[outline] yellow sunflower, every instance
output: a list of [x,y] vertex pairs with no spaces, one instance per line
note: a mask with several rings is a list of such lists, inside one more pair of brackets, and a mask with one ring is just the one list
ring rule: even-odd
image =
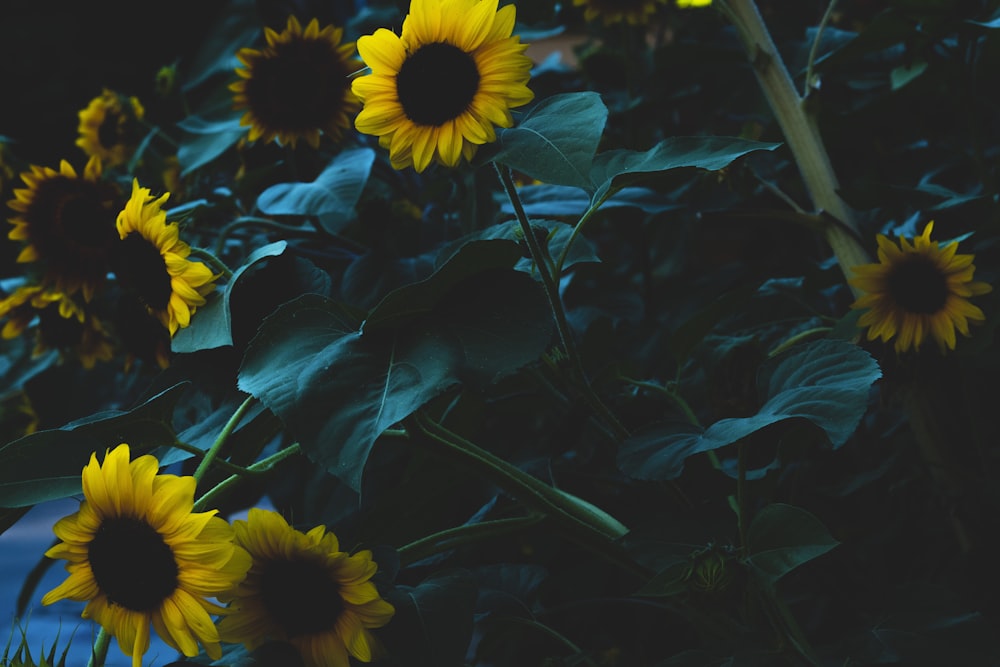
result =
[[253,507],[249,512],[247,521],[234,521],[236,543],[251,554],[254,562],[245,580],[219,599],[232,601],[230,614],[219,622],[219,633],[223,641],[241,643],[251,650],[270,639],[289,642],[298,649],[307,667],[350,667],[349,655],[369,663],[380,649],[376,639],[368,630],[387,624],[396,610],[381,598],[375,586],[370,580],[377,570],[370,551],[361,551],[352,555],[340,551],[337,537],[320,525],[305,533],[293,529],[278,513]]
[[584,7],[584,20],[589,21],[602,20],[606,26],[624,21],[632,25],[640,25],[646,23],[656,11],[657,5],[662,4],[665,0],[574,0],[574,5]]
[[972,281],[975,268],[972,254],[956,254],[957,242],[940,247],[938,242],[929,240],[934,225],[932,220],[925,227],[923,233],[911,242],[901,236],[898,246],[884,235],[877,236],[879,262],[853,267],[854,275],[849,282],[865,293],[852,304],[852,308],[869,309],[859,318],[858,325],[866,328],[869,341],[879,338],[886,343],[895,337],[895,350],[900,353],[919,348],[926,338],[932,337],[942,350],[956,348],[956,330],[969,337],[969,320],[980,322],[985,319],[983,312],[969,301],[968,297],[991,292],[990,284]]
[[14,190],[14,199],[7,204],[17,214],[10,218],[13,227],[8,234],[9,239],[26,242],[16,260],[22,263],[41,262],[47,283],[57,291],[71,294],[81,289],[85,299],[90,302],[96,290],[104,283],[109,269],[109,253],[117,238],[115,230],[115,216],[122,206],[121,194],[116,186],[102,179],[101,160],[95,156],[89,159],[81,177],[66,160],[61,161],[59,170],[36,166],[21,174],[21,179],[28,187]]
[[158,474],[159,461],[147,454],[130,462],[130,447],[123,442],[105,455],[102,466],[93,453],[81,476],[84,498],[77,512],[59,520],[53,529],[60,542],[46,552],[47,557],[66,560],[67,579],[41,599],[44,606],[65,599],[88,602],[81,615],[95,620],[117,639],[122,652],[132,657],[133,667],[139,667],[149,645],[150,625],[167,644],[188,656],[197,656],[199,642],[213,660],[221,657],[218,632],[210,615],[227,611],[209,600],[241,581],[250,565],[249,554],[233,544],[233,529],[212,511],[193,514],[194,477]]
[[249,140],[277,141],[294,147],[300,138],[316,149],[319,145],[321,132],[338,141],[343,130],[350,127],[350,119],[358,110],[360,104],[351,90],[350,78],[362,65],[354,56],[356,50],[354,42],[342,43],[343,29],[329,24],[320,30],[317,19],[310,20],[304,31],[296,17],[289,16],[285,30],[280,33],[265,27],[266,46],[262,49],[242,48],[236,54],[245,67],[235,69],[241,80],[229,85],[234,94],[234,108],[246,110],[240,122],[250,126]]
[[141,188],[134,178],[131,197],[117,218],[117,226],[120,240],[115,253],[114,270],[124,287],[133,292],[173,335],[180,328],[187,327],[195,310],[206,303],[205,298],[215,287],[214,281],[216,277],[207,265],[187,259],[191,252],[190,246],[179,239],[179,229],[176,223],[166,223],[166,213],[161,208],[170,193],[154,199],[147,188]]
[[124,164],[130,160],[141,138],[141,129],[138,122],[144,118],[145,110],[137,97],[127,97],[105,88],[100,96],[93,98],[85,109],[79,111],[78,138],[75,143],[89,156],[96,156],[100,158],[105,167],[109,168]]
[[693,8],[706,7],[712,5],[712,0],[676,0],[677,7],[682,8]]
[[515,7],[510,4],[498,10],[498,0],[413,0],[399,36],[384,28],[358,39],[358,50],[371,73],[353,80],[353,89],[364,105],[354,122],[358,131],[379,137],[381,146],[388,149],[392,166],[399,170],[411,165],[420,173],[434,160],[448,166],[455,166],[463,156],[470,160],[479,146],[496,140],[495,126],[510,127],[513,123],[510,109],[533,100],[533,93],[528,87],[532,62],[524,53],[527,46],[512,34],[515,23]]

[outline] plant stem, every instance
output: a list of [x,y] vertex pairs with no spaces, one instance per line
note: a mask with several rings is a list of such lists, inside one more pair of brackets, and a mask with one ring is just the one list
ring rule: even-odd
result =
[[555,264],[554,274],[557,278],[561,275],[571,247],[586,224],[597,211],[601,205],[610,197],[611,189],[601,200],[590,205],[575,225],[560,254],[558,259]]
[[616,541],[628,532],[627,528],[604,511],[579,498],[549,485],[451,431],[422,412],[417,412],[408,421],[408,426],[414,433],[419,432],[427,437],[427,442],[442,446],[431,451],[480,472],[531,510],[543,514],[558,524],[570,537],[591,550],[645,579],[653,574],[632,559]]
[[552,311],[559,336],[576,376],[582,396],[592,411],[603,419],[619,440],[624,440],[630,434],[593,390],[588,380],[562,305],[555,276],[550,272],[547,260],[547,252],[541,248],[522,205],[509,169],[501,164],[494,162],[494,167],[511,203],[533,260],[539,268],[542,284]]
[[[222,496],[248,475],[241,473],[230,476],[202,495],[194,504],[193,512],[203,511],[213,503],[218,497]],[[252,475],[260,475],[268,473],[282,461],[296,454],[300,453],[301,449],[298,443],[295,443],[248,467],[246,471]]]
[[459,526],[441,531],[414,541],[397,550],[403,567],[433,555],[465,545],[514,533],[537,524],[545,518],[542,514],[532,513],[527,516],[501,519]]
[[[759,83],[779,124],[801,174],[814,207],[829,214],[833,218],[825,227],[825,238],[835,255],[845,277],[852,277],[854,266],[871,262],[870,257],[859,241],[853,212],[838,194],[839,184],[828,155],[813,118],[809,116],[755,3],[751,0],[718,0],[718,6],[735,27],[744,46]],[[862,294],[858,288],[850,286],[856,296]]]
[[217,456],[219,452],[255,400],[255,398],[251,395],[244,400],[227,422],[221,431],[213,444],[205,453],[204,457],[193,474],[196,482],[200,483]]
[[190,254],[202,260],[227,280],[231,279],[232,275],[232,270],[214,254],[207,250],[192,246]]
[[111,636],[103,627],[101,627],[95,640],[91,656],[88,662],[88,667],[102,667],[105,662],[108,650],[110,644]]

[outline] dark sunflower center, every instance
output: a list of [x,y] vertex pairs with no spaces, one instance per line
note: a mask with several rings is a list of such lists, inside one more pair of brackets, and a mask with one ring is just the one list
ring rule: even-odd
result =
[[88,558],[97,585],[111,602],[131,610],[143,612],[154,609],[177,589],[178,581],[178,567],[172,551],[157,531],[143,520],[129,517],[120,517],[104,520],[90,543]]
[[284,630],[289,638],[325,632],[332,628],[344,609],[338,585],[332,578],[330,572],[320,563],[307,560],[291,561],[272,561],[264,566],[261,581],[261,594],[264,605],[271,616]]
[[97,131],[97,138],[101,146],[108,149],[112,148],[123,140],[121,128],[122,124],[122,119],[119,113],[109,110],[106,114]]
[[109,244],[116,237],[114,199],[106,186],[82,179],[55,177],[39,183],[30,208],[25,214],[31,240],[42,254],[57,260],[64,255],[71,256],[81,252],[106,251]]
[[480,76],[474,57],[454,45],[442,42],[426,44],[407,57],[397,75],[397,90],[400,102],[408,118],[417,125],[439,126],[459,116],[467,110],[479,88]]
[[125,285],[132,289],[146,305],[155,310],[161,311],[167,308],[172,291],[171,278],[160,250],[151,242],[138,233],[132,231],[121,241],[117,249],[115,272]]
[[922,255],[914,255],[901,261],[898,265],[893,267],[888,276],[888,290],[893,300],[899,307],[908,312],[922,314],[933,314],[939,312],[945,305],[949,292],[946,278],[938,266]]
[[261,124],[274,131],[303,131],[328,128],[345,112],[345,95],[350,86],[351,68],[330,41],[299,39],[277,45],[272,57],[261,57],[252,64],[252,76],[244,82],[248,107]]

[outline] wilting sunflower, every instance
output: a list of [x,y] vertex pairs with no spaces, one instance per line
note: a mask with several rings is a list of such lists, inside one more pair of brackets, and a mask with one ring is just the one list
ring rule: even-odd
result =
[[624,21],[632,25],[640,25],[646,23],[656,11],[657,5],[662,4],[665,0],[574,0],[574,5],[584,7],[584,20],[591,21],[602,20],[606,26]]
[[237,543],[251,554],[253,562],[245,580],[219,599],[232,601],[230,614],[219,622],[219,633],[223,641],[241,643],[252,650],[268,639],[289,642],[298,649],[307,667],[350,667],[349,655],[365,662],[370,662],[380,649],[376,639],[368,630],[387,624],[396,610],[381,597],[371,580],[377,569],[369,550],[350,555],[341,551],[336,536],[318,525],[306,534],[294,529],[277,513],[252,507],[247,520],[234,522]]
[[134,178],[131,197],[117,218],[117,226],[121,241],[116,248],[114,269],[123,286],[135,294],[169,331],[171,336],[179,329],[189,325],[191,316],[197,307],[206,304],[205,296],[215,289],[214,281],[216,277],[207,265],[187,259],[191,252],[190,246],[179,239],[179,229],[176,223],[166,223],[166,213],[161,209],[169,193],[154,199],[147,188],[141,188]]
[[115,217],[122,205],[122,196],[117,187],[101,179],[102,171],[100,158],[93,156],[89,160],[81,177],[66,160],[61,161],[59,171],[45,167],[33,166],[20,177],[28,187],[13,190],[15,198],[7,203],[16,214],[9,221],[15,226],[8,233],[9,239],[26,242],[16,260],[22,263],[41,262],[47,283],[57,291],[71,294],[81,289],[85,299],[90,302],[96,290],[104,283],[109,269],[109,253],[116,240]]
[[104,89],[101,95],[92,99],[86,108],[79,112],[78,138],[75,143],[89,156],[98,156],[106,168],[124,164],[130,160],[141,138],[142,130],[138,123],[144,118],[145,110],[137,97],[126,97],[108,89]]
[[351,89],[350,78],[362,65],[354,56],[356,50],[354,42],[342,43],[343,29],[329,24],[320,30],[318,20],[312,19],[303,30],[296,17],[289,16],[285,30],[280,33],[265,27],[266,46],[262,49],[242,48],[236,54],[245,67],[235,69],[241,80],[229,85],[234,94],[234,108],[247,110],[239,123],[250,126],[248,139],[270,141],[276,138],[280,143],[295,146],[300,138],[315,148],[319,146],[321,131],[337,141],[343,130],[350,127],[350,120],[360,106]]
[[528,45],[521,44],[519,36],[512,36],[515,20],[515,7],[511,4],[497,10],[498,0],[413,0],[399,36],[384,28],[358,39],[358,51],[372,72],[353,81],[353,89],[364,105],[354,122],[358,131],[379,137],[381,146],[388,149],[392,166],[399,170],[411,165],[420,173],[434,160],[454,167],[463,156],[469,160],[480,145],[497,140],[494,126],[509,127],[514,123],[510,110],[534,99],[528,85],[532,61],[523,54]]
[[149,645],[150,625],[167,644],[188,656],[197,656],[200,642],[212,659],[220,659],[219,635],[210,615],[227,611],[209,600],[241,581],[251,563],[247,553],[234,545],[232,528],[212,511],[193,514],[194,477],[158,474],[159,461],[148,454],[131,461],[129,445],[122,443],[106,454],[101,465],[93,453],[81,476],[84,498],[77,512],[59,520],[53,529],[60,542],[46,552],[46,557],[66,560],[67,579],[41,599],[44,606],[63,599],[88,602],[81,616],[93,619],[117,639],[122,652],[132,657],[133,667],[139,667]]
[[867,337],[870,341],[880,337],[885,343],[895,337],[895,350],[900,353],[919,348],[927,337],[932,337],[942,350],[956,348],[955,329],[969,337],[969,321],[982,321],[986,318],[980,308],[969,302],[968,297],[989,292],[992,288],[989,284],[973,281],[974,268],[972,254],[956,254],[957,242],[951,242],[940,248],[938,241],[930,241],[933,221],[925,226],[923,233],[911,242],[901,236],[898,246],[884,235],[877,235],[879,263],[852,267],[855,275],[849,282],[866,293],[853,303],[851,308],[867,308],[858,321],[860,327],[868,327]]

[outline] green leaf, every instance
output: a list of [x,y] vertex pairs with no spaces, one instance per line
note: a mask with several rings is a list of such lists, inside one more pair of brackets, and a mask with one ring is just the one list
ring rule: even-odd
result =
[[697,453],[714,450],[736,442],[767,426],[790,418],[804,418],[822,428],[836,449],[850,437],[868,406],[869,387],[882,375],[875,361],[867,352],[844,340],[824,339],[795,347],[774,360],[765,370],[767,400],[756,414],[748,417],[722,419],[703,431],[688,424],[666,423],[626,440],[619,452],[618,463],[623,471],[638,479],[674,479],[680,475],[686,458]]
[[247,351],[239,376],[239,387],[255,396],[280,417],[301,443],[306,455],[359,491],[364,468],[373,444],[383,432],[456,383],[487,384],[537,359],[551,342],[552,326],[546,299],[534,279],[512,269],[493,269],[472,274],[465,262],[477,252],[460,253],[426,281],[392,294],[409,294],[413,302],[388,297],[370,314],[363,327],[343,306],[317,295],[306,295],[286,304],[265,320]]
[[767,506],[760,510],[753,519],[747,531],[747,554],[746,561],[766,582],[773,583],[798,566],[826,553],[839,544],[819,519],[806,510],[786,504],[776,503]]
[[901,66],[894,68],[891,72],[891,86],[892,90],[898,90],[923,74],[928,67],[927,61],[918,61],[908,66]]
[[235,271],[221,294],[216,290],[206,305],[199,308],[189,327],[179,330],[171,340],[171,349],[176,353],[186,353],[232,345],[230,298],[234,287],[247,271],[263,260],[280,255],[287,249],[287,241],[278,241],[257,249],[248,256],[243,265]]
[[363,325],[364,330],[369,332],[388,327],[396,326],[403,321],[429,313],[449,290],[474,275],[487,269],[511,267],[521,256],[521,250],[514,241],[492,239],[470,241],[462,244],[454,251],[447,249],[442,254],[448,258],[431,276],[421,281],[400,287],[387,294],[370,312]]
[[451,570],[434,574],[414,587],[398,586],[386,598],[397,609],[393,622],[381,629],[379,635],[392,655],[406,656],[406,666],[411,667],[461,667],[472,636],[477,587],[475,577],[466,570]]
[[335,156],[323,171],[311,182],[282,183],[271,186],[258,196],[257,205],[262,212],[271,215],[317,216],[322,227],[331,233],[338,233],[354,216],[354,208],[367,182],[376,154],[371,148],[359,148],[344,151]]
[[59,429],[39,431],[14,441],[0,448],[0,507],[25,507],[78,494],[81,490],[81,472],[95,451],[101,458],[105,451],[124,442],[130,445],[133,457],[176,442],[172,421],[174,408],[188,383],[182,383],[169,388],[129,412],[110,412],[93,415],[85,421],[74,422]]
[[548,184],[573,186],[590,191],[592,187],[589,173],[609,112],[597,92],[575,92],[554,95],[537,103],[515,127],[497,130],[497,142],[481,157],[501,163],[532,178]]
[[184,71],[189,72],[183,82],[182,87],[185,92],[189,92],[215,75],[224,74],[231,76],[235,68],[243,66],[236,57],[236,52],[243,47],[251,46],[262,37],[260,21],[255,12],[255,3],[251,0],[230,0],[226,9],[218,14],[220,20],[209,30],[205,32],[207,37],[190,63],[185,63]]
[[757,150],[773,150],[782,144],[753,141],[735,137],[698,136],[694,137],[672,137],[662,141],[648,151],[640,152],[622,149],[603,152],[595,157],[590,174],[594,203],[600,202],[610,192],[635,183],[641,176],[679,168],[699,168],[713,171],[724,168],[737,158]]

